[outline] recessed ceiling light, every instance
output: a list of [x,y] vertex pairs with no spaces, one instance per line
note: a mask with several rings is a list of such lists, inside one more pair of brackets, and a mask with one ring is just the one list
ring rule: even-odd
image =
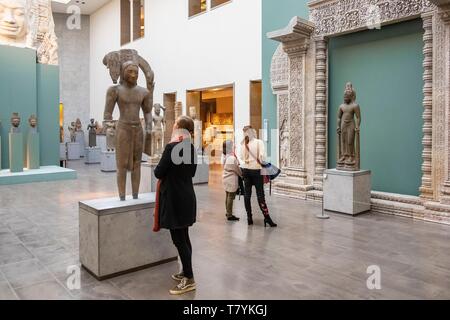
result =
[[71,0],[52,0],[52,2],[55,2],[64,4],[68,4]]

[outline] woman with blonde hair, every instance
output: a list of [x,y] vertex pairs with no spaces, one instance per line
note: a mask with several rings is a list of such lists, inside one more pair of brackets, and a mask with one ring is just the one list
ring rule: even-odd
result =
[[245,189],[245,196],[244,196],[246,212],[247,212],[248,225],[253,225],[252,210],[251,205],[252,187],[255,186],[259,206],[264,216],[264,226],[266,227],[267,223],[270,227],[275,227],[278,225],[273,222],[269,214],[269,211],[265,201],[264,184],[264,178],[261,172],[262,166],[265,156],[265,149],[264,142],[257,138],[256,132],[250,125],[243,128],[244,137],[245,137],[241,147],[240,157],[242,161],[241,164]]

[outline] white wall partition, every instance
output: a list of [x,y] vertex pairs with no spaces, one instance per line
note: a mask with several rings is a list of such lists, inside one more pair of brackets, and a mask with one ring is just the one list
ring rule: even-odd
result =
[[[250,100],[249,84],[251,80],[261,79],[261,0],[236,0],[191,18],[188,17],[188,0],[145,0],[145,37],[122,47],[120,45],[120,0],[113,0],[91,15],[91,69],[91,116],[102,120],[106,90],[112,83],[107,70],[102,63],[103,56],[110,51],[125,48],[137,49],[142,56],[149,61],[155,73],[155,81],[154,102],[163,102],[163,93],[177,92],[177,101],[183,101],[184,113],[186,109],[186,90],[204,88],[227,84],[235,84],[235,126],[238,141],[242,138],[241,129],[250,122],[249,108]],[[146,84],[141,76],[141,85]]]

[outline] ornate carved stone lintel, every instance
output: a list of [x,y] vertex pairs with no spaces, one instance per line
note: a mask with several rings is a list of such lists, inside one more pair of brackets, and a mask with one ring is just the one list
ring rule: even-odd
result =
[[[433,11],[436,8],[434,4],[427,0],[385,0],[381,1],[365,0],[316,0],[309,2],[310,14],[310,20],[316,24],[315,34],[318,36],[336,35],[368,29],[372,29],[379,26],[416,18],[425,12]],[[442,0],[431,0],[434,1],[442,2]]]

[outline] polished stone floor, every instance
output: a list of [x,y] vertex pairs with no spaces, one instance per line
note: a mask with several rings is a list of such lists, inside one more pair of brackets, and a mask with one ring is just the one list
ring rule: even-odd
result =
[[[224,216],[224,197],[220,184],[220,176],[212,171],[211,184],[196,187],[199,206],[198,222],[192,229],[191,236],[194,250],[193,263],[198,289],[181,297],[171,297],[167,290],[175,284],[169,275],[178,270],[178,263],[174,262],[101,282],[82,271],[81,290],[68,290],[66,267],[78,264],[78,201],[116,195],[115,173],[101,173],[98,165],[87,166],[80,161],[69,162],[69,167],[78,170],[78,180],[7,186],[0,186],[0,299],[450,299],[450,226],[414,221],[410,219],[372,213],[354,218],[333,213],[330,220],[321,220],[314,218],[321,210],[321,205],[272,196],[267,199],[272,216],[280,227],[274,229],[264,228],[261,214],[255,215],[255,225],[247,227],[242,199],[236,202],[236,212],[243,220],[237,223],[226,222]],[[369,276],[366,269],[372,265],[379,266],[381,271],[381,290],[368,290],[366,282]],[[142,191],[149,191],[147,172],[144,176]]]

